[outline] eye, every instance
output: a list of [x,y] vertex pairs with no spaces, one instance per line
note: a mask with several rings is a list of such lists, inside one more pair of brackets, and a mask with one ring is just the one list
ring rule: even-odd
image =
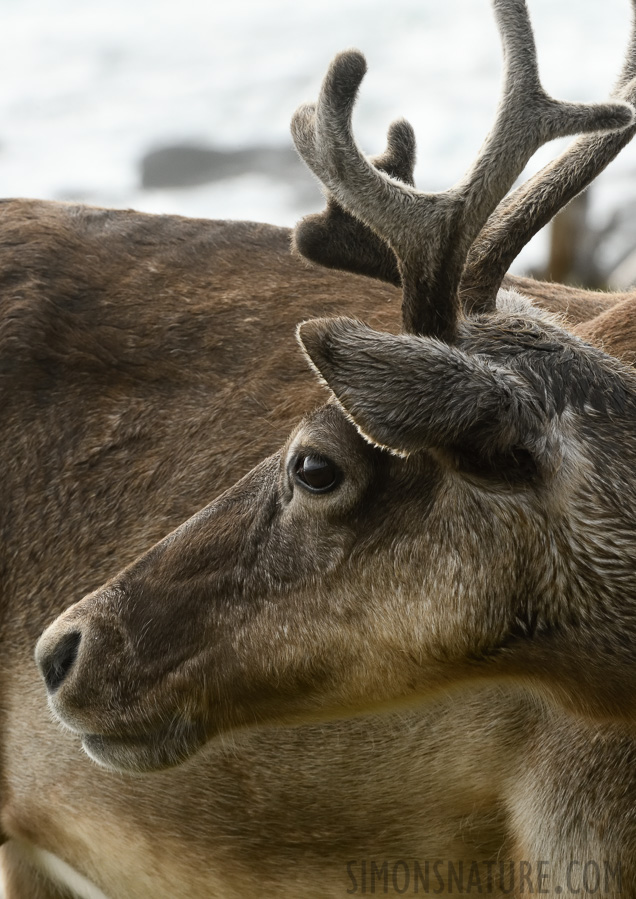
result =
[[316,493],[325,493],[336,487],[340,480],[341,473],[334,463],[323,457],[313,454],[301,455],[296,459],[293,469],[295,477],[305,488]]

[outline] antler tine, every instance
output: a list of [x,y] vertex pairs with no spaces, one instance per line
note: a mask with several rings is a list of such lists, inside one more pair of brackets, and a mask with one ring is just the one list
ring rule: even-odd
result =
[[[498,289],[508,268],[526,243],[578,194],[585,189],[630,141],[636,132],[636,123],[632,119],[632,124],[610,134],[581,136],[561,154],[515,191],[499,206],[489,219],[470,250],[460,285],[460,294],[464,305],[474,312],[486,312],[494,309]],[[632,29],[626,58],[611,97],[636,106],[636,0],[632,0]]]
[[291,124],[298,151],[336,200],[389,244],[398,258],[404,294],[403,317],[405,330],[452,340],[455,334],[459,309],[457,291],[462,271],[471,243],[538,147],[548,140],[582,131],[622,127],[631,120],[631,110],[623,103],[588,105],[559,103],[546,95],[539,83],[531,28],[524,0],[493,0],[504,48],[505,66],[504,90],[495,124],[468,176],[444,193],[421,193],[375,169],[358,149],[351,131],[351,115],[357,91],[367,66],[362,56],[353,50],[339,55],[328,69],[317,106],[301,106]]
[[[323,266],[365,275],[399,286],[401,282],[397,259],[389,245],[366,226],[348,212],[325,190],[327,207],[321,212],[306,216],[295,227],[292,242],[292,249],[308,259]],[[386,149],[382,154],[368,159],[372,165],[390,176],[407,184],[413,185],[416,148],[415,135],[409,123],[399,119],[389,126]]]

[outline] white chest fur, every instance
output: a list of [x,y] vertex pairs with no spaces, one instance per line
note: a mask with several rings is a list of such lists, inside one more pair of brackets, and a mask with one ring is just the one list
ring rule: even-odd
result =
[[43,849],[33,848],[30,854],[34,864],[50,877],[56,884],[63,887],[79,899],[109,899],[101,890],[73,868],[55,855]]

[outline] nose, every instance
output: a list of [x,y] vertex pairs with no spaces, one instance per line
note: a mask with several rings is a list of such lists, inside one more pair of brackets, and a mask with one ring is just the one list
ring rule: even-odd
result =
[[52,643],[41,639],[36,648],[36,660],[49,692],[53,693],[59,688],[69,675],[75,663],[78,653],[81,640],[81,632],[73,630],[64,634]]

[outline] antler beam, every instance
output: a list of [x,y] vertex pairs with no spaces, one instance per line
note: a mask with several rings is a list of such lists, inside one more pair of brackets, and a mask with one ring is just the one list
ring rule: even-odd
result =
[[[295,227],[293,237],[293,249],[312,261],[324,266],[366,275],[398,286],[402,284],[396,256],[389,245],[359,220],[346,211],[330,193],[326,192],[327,207],[321,212],[306,216]],[[414,174],[416,147],[414,132],[409,123],[402,119],[391,124],[388,131],[387,147],[383,154],[369,158],[370,163],[393,179],[414,186]]]
[[[475,312],[486,312],[494,309],[497,291],[508,268],[526,243],[578,194],[584,190],[630,141],[636,132],[636,122],[623,129],[606,134],[585,135],[578,138],[564,152],[506,198],[489,219],[470,250],[460,285],[460,295],[463,305]],[[636,106],[636,0],[632,0],[632,30],[626,58],[612,96]]]

